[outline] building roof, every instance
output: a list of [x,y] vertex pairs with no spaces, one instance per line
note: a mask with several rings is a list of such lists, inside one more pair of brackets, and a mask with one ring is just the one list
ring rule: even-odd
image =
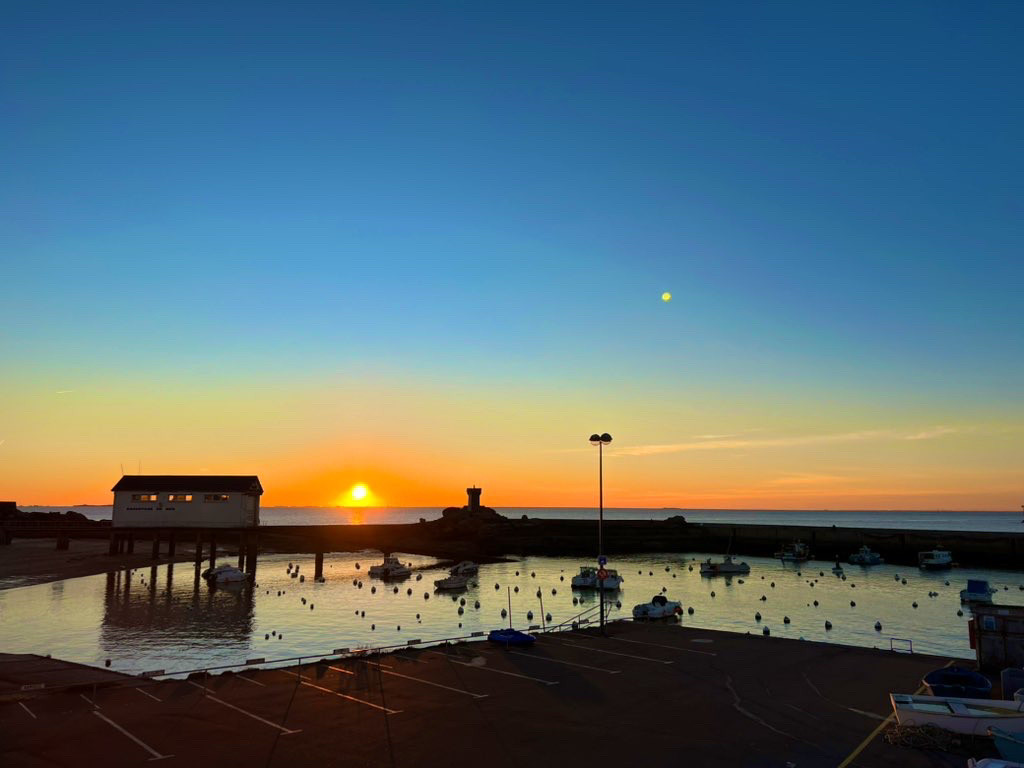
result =
[[257,476],[253,475],[232,476],[196,475],[124,475],[111,490],[115,492],[120,491],[155,492],[193,491],[198,492],[237,492],[263,494],[263,489]]

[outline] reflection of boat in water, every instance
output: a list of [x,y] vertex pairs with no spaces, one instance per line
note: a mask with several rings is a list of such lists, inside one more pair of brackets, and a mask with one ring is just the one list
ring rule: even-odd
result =
[[469,584],[469,577],[464,575],[452,574],[447,577],[434,581],[435,588],[439,590],[459,590],[466,589]]
[[650,620],[674,618],[683,612],[681,602],[668,600],[664,595],[655,595],[649,603],[635,605],[632,611],[634,620]]
[[614,569],[606,569],[606,575],[599,585],[598,573],[598,569],[590,566],[581,566],[579,574],[572,577],[571,586],[578,589],[591,589],[618,590],[622,584],[623,580]]
[[700,564],[700,574],[703,576],[710,576],[740,574],[746,574],[750,572],[750,566],[745,562],[735,563],[730,555],[724,555],[722,563],[716,563],[710,558]]
[[891,702],[898,722],[902,725],[924,726],[931,725],[956,733],[981,736],[986,734],[989,727],[996,726],[1016,733],[1024,728],[1024,702],[1004,700],[977,699],[939,696],[919,696],[903,694],[890,694]]
[[982,580],[968,579],[967,588],[960,591],[960,598],[962,603],[979,603],[992,604],[992,595],[997,591],[989,585],[988,580]]
[[783,546],[780,551],[775,553],[775,558],[782,560],[784,562],[804,562],[810,559],[810,554],[807,545],[798,540],[791,544]]
[[226,564],[212,568],[208,568],[200,574],[208,583],[213,584],[243,583],[248,580],[249,576],[239,569],[233,566]]
[[940,546],[933,550],[921,552],[918,555],[920,568],[932,570],[947,569],[953,566],[952,554]]
[[412,572],[410,568],[404,564],[396,557],[390,554],[385,556],[381,564],[374,565],[369,568],[369,576],[384,579],[395,579],[404,578],[410,576]]
[[872,565],[883,564],[884,560],[879,553],[872,551],[867,545],[862,545],[857,553],[851,554],[848,559],[849,563],[857,565]]

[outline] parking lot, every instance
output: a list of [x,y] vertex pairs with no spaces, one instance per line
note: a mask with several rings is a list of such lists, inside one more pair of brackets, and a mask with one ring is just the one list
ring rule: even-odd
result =
[[591,630],[541,636],[533,648],[522,650],[475,643],[412,649],[391,654],[341,658],[302,666],[157,681],[136,679],[121,684],[35,695],[0,703],[0,764],[7,766],[130,766],[162,761],[172,764],[429,766],[465,762],[512,766],[586,760],[625,765],[850,766],[963,766],[963,760],[884,745],[879,737],[868,738],[889,714],[888,692],[914,692],[923,674],[946,661],[923,656],[667,626],[622,623],[609,626],[607,638]]

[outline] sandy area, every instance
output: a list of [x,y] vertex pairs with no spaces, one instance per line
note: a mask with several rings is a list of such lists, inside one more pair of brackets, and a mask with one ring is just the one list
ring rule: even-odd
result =
[[[72,539],[68,550],[60,551],[56,549],[56,539],[17,539],[10,545],[0,547],[0,590],[40,583],[103,573],[153,564],[149,541],[136,542],[136,553],[110,556],[108,552],[109,542],[105,539]],[[174,562],[192,561],[193,556],[192,548],[179,544]],[[158,562],[164,563],[172,561],[163,553]]]

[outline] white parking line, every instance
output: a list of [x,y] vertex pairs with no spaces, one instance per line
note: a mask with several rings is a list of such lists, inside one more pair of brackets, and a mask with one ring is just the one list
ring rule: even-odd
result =
[[717,656],[717,653],[684,648],[672,645],[666,645],[626,639],[617,637],[609,637],[608,639],[620,642],[624,642],[645,645],[655,647],[665,648],[680,652],[711,656]]
[[402,712],[401,710],[393,710],[373,703],[368,701],[310,683],[303,681],[302,685],[333,695],[343,698],[347,700],[359,703],[384,712],[387,714],[398,714]]
[[612,674],[619,674],[621,670],[611,670],[563,660],[517,651],[509,650],[505,652],[512,654],[534,659],[597,671]]
[[100,709],[99,705],[94,702],[87,697],[83,694],[79,694],[81,698],[87,702],[91,706],[95,709]]
[[553,638],[545,638],[547,640],[574,648],[581,648],[588,652],[594,652],[649,661],[662,664],[673,664],[674,661],[658,659],[612,651],[596,648],[592,645],[585,645],[563,640],[556,640]]
[[355,675],[355,672],[347,669],[334,666],[328,666],[328,669],[341,673],[353,676]]
[[457,664],[463,666],[484,671],[525,679],[541,683],[547,685],[556,685],[559,681],[550,681],[518,673],[501,670],[479,665],[464,661],[454,659],[447,654],[440,652],[434,652],[430,651],[434,654],[447,657],[449,663]]
[[154,700],[158,702],[162,702],[163,700],[149,693],[141,688],[134,688],[137,692]]
[[245,676],[237,672],[234,677],[252,684],[262,687],[266,687],[265,684],[258,681]]
[[18,702],[19,704],[26,712],[28,714],[34,719],[38,719],[36,715],[22,702]]
[[[418,682],[432,686],[448,690],[470,696],[474,698],[480,699],[488,697],[488,694],[479,694],[464,690],[448,686],[420,678],[409,676],[382,668],[381,671],[384,674]],[[363,663],[380,668],[383,666],[374,662],[364,661]]]
[[240,708],[213,695],[203,686],[191,681],[185,681],[192,685],[205,691],[205,697],[206,699],[224,706],[281,731],[283,736],[301,732],[301,729],[293,730],[286,728]]
[[148,761],[155,761],[173,757],[173,755],[165,755],[161,754],[152,748],[135,736],[113,721],[99,712],[93,710],[93,714],[107,723],[147,751],[152,756]]

